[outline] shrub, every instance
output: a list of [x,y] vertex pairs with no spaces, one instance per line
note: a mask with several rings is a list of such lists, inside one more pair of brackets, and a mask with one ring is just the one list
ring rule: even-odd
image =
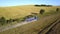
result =
[[9,19],[8,21],[7,19],[7,23],[9,23],[13,22],[13,19]]
[[59,9],[59,8],[57,8],[56,10],[58,13]]
[[30,14],[36,15],[39,13],[32,13]]
[[6,23],[9,23],[17,21],[18,23],[19,19],[10,19],[6,21],[8,22]]
[[6,19],[3,17],[1,17],[0,20],[0,22],[2,25],[6,23]]
[[39,13],[42,14],[46,11],[42,9],[41,9]]

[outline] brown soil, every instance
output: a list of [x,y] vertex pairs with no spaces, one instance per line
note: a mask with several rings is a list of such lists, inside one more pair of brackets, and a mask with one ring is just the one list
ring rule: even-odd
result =
[[59,23],[55,25],[51,30],[50,28],[50,31],[45,34],[60,34],[60,21]]

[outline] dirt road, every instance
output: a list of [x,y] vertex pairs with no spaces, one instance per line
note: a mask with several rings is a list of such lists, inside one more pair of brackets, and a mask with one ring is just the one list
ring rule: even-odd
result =
[[49,30],[46,34],[60,34],[60,20],[58,24],[57,24]]
[[18,23],[14,25],[11,25],[0,27],[0,32],[1,32],[14,28],[19,27],[25,24],[31,23],[38,20],[35,20],[37,19],[34,20],[29,22],[25,21],[21,23]]
[[52,24],[51,24],[46,27],[37,34],[60,34],[60,30],[59,25],[60,27],[59,23],[60,25],[60,19],[55,20]]

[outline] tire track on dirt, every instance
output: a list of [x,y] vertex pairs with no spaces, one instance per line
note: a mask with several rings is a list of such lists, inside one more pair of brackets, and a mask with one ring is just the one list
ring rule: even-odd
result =
[[55,21],[46,27],[37,34],[47,34],[48,33],[50,29],[60,22],[60,19],[56,19]]

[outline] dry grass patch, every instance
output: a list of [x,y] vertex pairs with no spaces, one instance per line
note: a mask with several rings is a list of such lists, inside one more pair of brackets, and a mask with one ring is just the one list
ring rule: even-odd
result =
[[11,34],[38,34],[39,30],[40,31],[45,27],[52,23],[58,18],[59,18],[59,16],[60,14],[56,14],[54,15],[53,15],[42,18],[39,20],[35,22],[30,23],[19,27],[15,28],[2,32],[0,32],[0,34],[8,34],[6,33]]

